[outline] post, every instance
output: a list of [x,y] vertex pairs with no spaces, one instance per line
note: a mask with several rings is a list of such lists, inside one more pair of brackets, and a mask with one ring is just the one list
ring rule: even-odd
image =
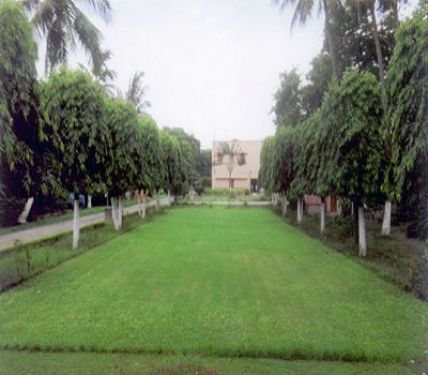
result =
[[92,196],[90,195],[88,195],[88,199],[87,208],[92,208]]
[[74,196],[73,209],[73,249],[77,249],[79,244],[80,230],[80,226],[79,207],[79,203],[78,194]]
[[391,218],[392,204],[391,202],[388,198],[385,202],[384,216],[383,221],[381,233],[384,236],[389,236],[391,232]]
[[364,211],[364,207],[359,205],[358,210],[358,227],[359,247],[359,255],[364,258],[367,254],[366,237],[365,222]]

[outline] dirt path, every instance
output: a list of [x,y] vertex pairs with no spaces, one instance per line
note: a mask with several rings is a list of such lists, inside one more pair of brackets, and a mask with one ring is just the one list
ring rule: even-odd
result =
[[[16,244],[19,244],[31,242],[41,239],[51,237],[63,233],[72,231],[73,219],[53,224],[43,225],[6,234],[0,236],[0,250],[11,247]],[[104,222],[104,212],[96,214],[80,217],[80,226],[81,228],[98,223]],[[125,215],[137,212],[138,210],[138,205],[135,205],[124,208],[124,213]],[[156,205],[156,201],[154,200],[146,204],[149,207]],[[167,205],[167,198],[160,200],[161,205]]]

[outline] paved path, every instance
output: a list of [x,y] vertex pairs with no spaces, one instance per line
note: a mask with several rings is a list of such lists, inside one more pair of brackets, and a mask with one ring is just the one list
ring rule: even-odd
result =
[[[73,219],[53,224],[43,225],[6,234],[0,236],[0,249],[8,248],[18,243],[21,244],[35,241],[41,239],[51,237],[63,233],[72,231]],[[104,222],[104,212],[80,217],[80,226],[81,228],[92,225],[97,223]],[[138,204],[124,208],[124,215],[134,213],[138,211]],[[160,200],[161,207],[167,205],[167,198],[165,198]],[[147,203],[147,208],[155,205],[156,201],[154,200]]]

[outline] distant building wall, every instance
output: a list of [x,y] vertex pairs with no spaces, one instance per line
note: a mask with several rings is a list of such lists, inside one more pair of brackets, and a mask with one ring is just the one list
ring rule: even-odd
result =
[[[249,141],[235,140],[233,141],[227,141],[229,144],[236,143],[240,153],[235,161],[235,166],[232,172],[232,183],[234,188],[245,188],[253,191],[258,188],[258,177],[260,166],[260,156],[262,144],[262,141]],[[226,166],[227,160],[227,156],[222,154],[221,149],[221,145],[223,141],[214,141],[212,149],[212,188],[221,188],[225,189],[229,188],[229,173]]]

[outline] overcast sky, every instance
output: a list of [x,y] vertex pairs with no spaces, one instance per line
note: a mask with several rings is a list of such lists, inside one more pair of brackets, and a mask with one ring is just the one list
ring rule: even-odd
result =
[[[307,72],[311,59],[321,50],[323,18],[313,17],[305,27],[297,25],[291,33],[290,26],[292,10],[287,8],[283,13],[268,0],[112,0],[113,9],[111,22],[106,24],[92,17],[104,36],[103,45],[114,53],[109,66],[118,73],[117,84],[124,92],[133,73],[138,70],[143,70],[148,88],[146,99],[153,105],[148,111],[160,126],[180,126],[200,140],[203,148],[210,148],[214,139],[262,139],[274,132],[271,110],[273,103],[273,95],[279,84],[279,73],[296,67],[301,74]],[[79,56],[80,62],[86,62],[85,58]]]

